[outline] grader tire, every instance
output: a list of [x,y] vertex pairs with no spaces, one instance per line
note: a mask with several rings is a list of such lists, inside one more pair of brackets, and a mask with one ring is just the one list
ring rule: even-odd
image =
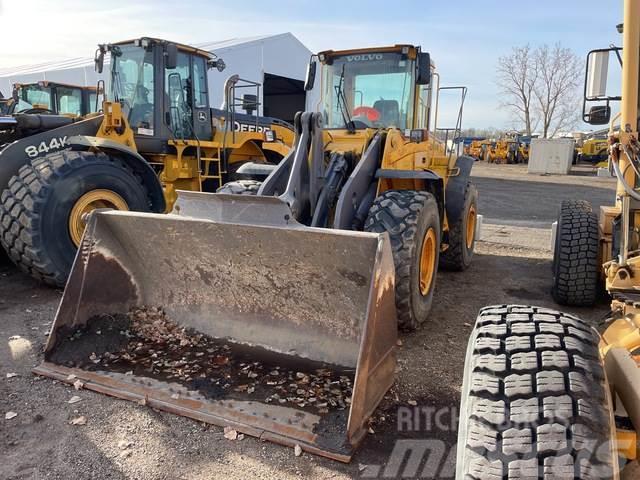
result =
[[463,385],[458,439],[457,478],[467,480],[538,479],[561,479],[570,478],[607,480],[614,478],[614,457],[615,437],[612,433],[613,418],[610,397],[598,351],[598,336],[587,324],[576,317],[545,308],[502,305],[481,309],[468,345]]
[[[370,209],[364,227],[364,231],[380,233],[388,232],[390,238],[395,268],[395,298],[399,328],[406,331],[413,331],[427,318],[431,308],[436,277],[441,235],[438,206],[435,197],[429,192],[407,190],[389,190],[377,197]],[[425,259],[424,269],[420,262]],[[430,258],[423,258],[424,252]]]
[[225,184],[221,187],[217,189],[216,193],[220,193],[242,195],[256,195],[262,183],[258,181],[252,180],[239,180],[235,181],[232,181]]
[[566,200],[562,202],[558,220],[553,262],[553,281],[552,294],[556,302],[563,305],[578,306],[592,306],[598,298],[598,287],[600,266],[598,259],[599,244],[598,219],[589,202],[574,200]]
[[475,244],[475,231],[477,224],[477,201],[478,195],[476,187],[470,182],[468,182],[465,190],[463,207],[462,212],[458,220],[449,226],[448,238],[449,246],[440,256],[440,268],[452,271],[465,271],[470,265],[473,257]]
[[129,210],[150,211],[150,203],[147,191],[142,182],[122,161],[101,152],[97,153],[78,151],[61,151],[35,159],[21,167],[17,175],[12,178],[0,198],[0,242],[13,262],[25,272],[45,284],[60,287],[64,286],[75,257],[77,248],[72,240],[70,230],[70,216],[74,206],[84,194],[98,190],[113,192],[123,200]]

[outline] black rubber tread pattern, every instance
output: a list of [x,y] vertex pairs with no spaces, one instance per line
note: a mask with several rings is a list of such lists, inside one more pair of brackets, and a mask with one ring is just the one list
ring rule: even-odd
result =
[[612,420],[603,369],[598,354],[598,336],[587,324],[576,317],[546,308],[512,305],[487,306],[481,310],[469,342],[465,367],[458,444],[457,478],[466,480],[545,479],[613,479],[612,439],[611,424]]
[[[422,305],[416,305],[416,288],[419,293],[419,284],[417,284],[420,254],[417,250],[421,248],[423,238],[420,234],[421,217],[435,212],[437,225],[435,225],[438,241],[440,240],[439,217],[436,199],[431,193],[411,190],[388,190],[376,198],[369,211],[364,227],[364,231],[381,233],[388,232],[390,238],[395,268],[395,297],[399,329],[407,331],[415,330],[419,324],[425,321],[430,309],[435,285],[434,277],[430,292],[427,296],[421,298]],[[439,263],[436,257],[436,270]]]
[[[10,181],[8,187],[0,194],[0,243],[12,261],[24,272],[47,285],[61,287],[65,285],[68,272],[60,270],[48,257],[39,228],[47,199],[48,191],[54,188],[55,181],[76,168],[91,162],[111,162],[131,175],[137,182],[144,193],[149,196],[141,178],[128,167],[125,162],[100,152],[94,153],[63,150],[36,159],[20,168],[19,172]],[[150,201],[146,210],[150,210]]]
[[598,280],[600,268],[599,259],[599,244],[598,219],[589,202],[577,200],[566,200],[562,202],[558,220],[553,265],[554,272],[552,294],[556,302],[563,305],[580,306],[592,306],[598,298]]
[[448,248],[440,256],[440,268],[452,271],[465,271],[469,266],[474,253],[475,239],[470,249],[467,249],[466,240],[466,221],[468,210],[472,203],[474,204],[477,212],[477,200],[478,196],[476,187],[470,182],[468,182],[465,189],[464,211],[456,223],[449,225],[448,240]]
[[221,187],[217,189],[216,193],[220,193],[242,195],[256,195],[262,183],[262,182],[254,180],[235,180],[237,181],[232,181],[225,184]]

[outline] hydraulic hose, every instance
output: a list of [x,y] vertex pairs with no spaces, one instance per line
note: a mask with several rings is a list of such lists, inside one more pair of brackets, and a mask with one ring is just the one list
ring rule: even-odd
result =
[[[640,201],[640,193],[639,193],[627,183],[617,161],[612,161],[615,173],[618,180],[623,187],[626,193],[631,197],[636,200]],[[629,159],[632,165],[635,163],[625,148],[625,153]],[[635,164],[634,169],[635,171]]]

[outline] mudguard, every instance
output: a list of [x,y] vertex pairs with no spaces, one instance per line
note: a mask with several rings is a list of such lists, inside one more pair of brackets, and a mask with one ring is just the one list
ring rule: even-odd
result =
[[475,161],[473,157],[463,155],[457,158],[455,167],[459,168],[459,173],[455,176],[450,177],[446,186],[445,193],[445,206],[447,217],[449,224],[454,223],[459,220],[461,214],[464,207],[464,199],[467,183],[469,179],[472,167]]
[[102,121],[103,115],[94,117],[20,139],[10,144],[0,151],[0,192],[7,187],[11,178],[16,175],[21,167],[34,159],[56,151],[62,150],[69,147],[68,140],[71,136],[84,135],[95,135]]
[[68,137],[66,144],[74,150],[86,150],[91,148],[103,151],[107,153],[115,153],[122,160],[137,174],[141,177],[148,192],[149,197],[151,201],[152,211],[158,213],[163,213],[166,208],[166,204],[163,192],[162,186],[155,172],[145,159],[135,150],[123,144],[109,139],[92,136],[82,135]]

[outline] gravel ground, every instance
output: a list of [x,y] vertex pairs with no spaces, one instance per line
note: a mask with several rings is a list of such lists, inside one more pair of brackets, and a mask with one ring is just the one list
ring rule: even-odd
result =
[[[459,400],[467,338],[478,309],[490,303],[525,303],[555,307],[549,294],[550,274],[549,228],[561,198],[586,198],[597,204],[613,202],[614,181],[586,176],[586,168],[569,177],[527,176],[522,166],[475,164],[474,175],[480,194],[480,212],[486,216],[483,240],[477,244],[473,266],[465,273],[440,272],[431,319],[415,334],[402,336],[397,382],[376,413],[373,428],[349,466],[307,454],[296,457],[293,450],[247,437],[233,441],[224,438],[223,429],[108,397],[32,375],[29,371],[42,360],[41,352],[62,291],[42,287],[9,265],[0,265],[0,415],[0,479],[190,479],[384,478],[420,476],[447,478],[453,477],[456,413]],[[415,471],[409,463],[398,464],[392,450],[415,440],[427,440],[430,453]],[[606,311],[606,304],[595,309],[571,311],[596,322]],[[69,424],[83,415],[87,419],[84,425]],[[76,403],[67,403],[75,395],[82,399]],[[9,411],[17,413],[14,418],[4,419]]]

